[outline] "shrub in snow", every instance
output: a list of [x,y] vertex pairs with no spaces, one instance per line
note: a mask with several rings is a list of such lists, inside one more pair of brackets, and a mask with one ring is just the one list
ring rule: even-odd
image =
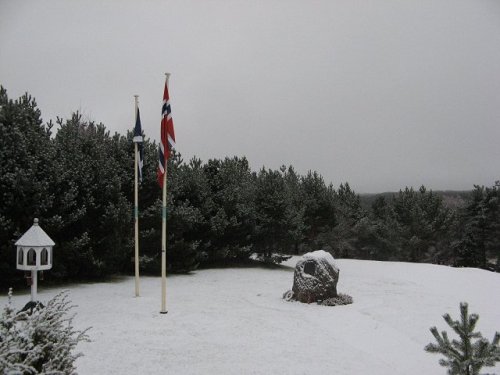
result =
[[11,303],[12,290],[10,290],[8,303],[1,316],[0,325],[0,373],[9,375],[54,374],[60,375],[75,374],[74,361],[83,354],[73,352],[79,342],[88,341],[87,330],[81,331],[74,330],[72,323],[74,315],[67,317],[68,312],[75,306],[70,305],[66,292],[61,292],[48,302],[46,307],[37,306],[30,311],[15,312]]
[[[353,298],[346,294],[342,294],[340,293],[335,297],[328,298],[322,301],[320,301],[316,302],[320,305],[327,306],[335,306],[352,304],[353,302]],[[293,290],[289,290],[283,294],[283,298],[287,301],[292,301],[296,300],[295,297]]]
[[273,253],[269,255],[256,253],[253,253],[250,257],[250,259],[264,263],[273,265],[275,264],[279,264],[285,261],[286,261],[292,257],[291,255],[286,255],[278,253]]
[[438,353],[443,354],[446,358],[439,361],[440,365],[448,368],[448,374],[453,375],[478,375],[482,367],[487,366],[494,366],[496,361],[500,361],[500,333],[496,332],[491,344],[487,339],[483,338],[481,332],[473,332],[479,317],[477,314],[468,314],[468,303],[460,303],[461,320],[452,320],[449,314],[443,315],[444,320],[455,332],[459,336],[460,340],[450,340],[446,331],[439,332],[435,326],[430,329],[437,342],[428,344],[424,349],[431,353]]
[[328,306],[346,305],[351,304],[353,303],[353,299],[351,296],[344,294],[339,293],[337,297],[328,298],[318,304]]

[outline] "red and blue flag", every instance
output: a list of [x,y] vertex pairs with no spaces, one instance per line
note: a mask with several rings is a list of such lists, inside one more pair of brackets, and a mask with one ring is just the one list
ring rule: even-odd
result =
[[168,78],[165,83],[162,108],[161,133],[161,138],[159,148],[159,164],[157,174],[158,182],[161,187],[163,187],[163,177],[165,172],[165,168],[166,162],[170,156],[171,151],[175,145],[175,136],[170,104],[168,88]]

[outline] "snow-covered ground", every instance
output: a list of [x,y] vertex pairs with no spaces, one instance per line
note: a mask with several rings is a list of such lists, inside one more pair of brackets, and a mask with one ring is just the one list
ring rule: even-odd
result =
[[[471,312],[480,313],[478,328],[490,341],[496,329],[500,331],[500,274],[474,269],[457,269],[435,265],[345,260],[336,260],[340,270],[339,292],[351,295],[354,299],[353,305],[330,307],[283,301],[280,296],[292,286],[294,259],[281,269],[247,268],[201,270],[190,275],[172,276],[167,278],[167,296],[168,314],[160,315],[160,278],[141,277],[141,297],[134,298],[134,278],[128,277],[112,282],[69,286],[71,300],[78,305],[75,325],[79,328],[92,327],[90,335],[93,342],[80,344],[78,348],[86,355],[77,361],[78,374],[312,374],[429,375],[447,373],[438,363],[439,356],[424,352],[423,347],[434,339],[428,329],[434,325],[449,331],[441,316],[446,312],[458,319],[460,301],[468,301]],[[38,295],[45,302],[60,290],[43,288]],[[14,300],[16,307],[22,307],[29,297],[17,291]],[[495,368],[484,368],[487,372],[500,374],[500,364]],[[1,296],[0,303],[5,306],[6,297]]]

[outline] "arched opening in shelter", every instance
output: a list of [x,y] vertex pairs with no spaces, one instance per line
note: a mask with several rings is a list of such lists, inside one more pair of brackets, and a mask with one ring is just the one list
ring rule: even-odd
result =
[[24,255],[22,248],[19,248],[18,253],[18,263],[19,265],[23,265],[23,261]]
[[28,251],[27,256],[27,265],[30,266],[35,266],[36,264],[36,253],[34,249],[32,248]]
[[49,254],[47,249],[45,248],[44,247],[41,253],[41,265],[47,265],[48,263]]

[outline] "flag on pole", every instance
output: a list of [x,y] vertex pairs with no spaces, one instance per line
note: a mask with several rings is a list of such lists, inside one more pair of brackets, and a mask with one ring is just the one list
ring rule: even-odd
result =
[[142,183],[142,178],[143,156],[143,140],[140,116],[139,108],[137,108],[136,119],[136,121],[134,129],[134,135],[133,142],[138,144],[138,149],[139,156],[138,160],[138,167],[139,179]]
[[169,99],[168,84],[168,77],[165,84],[162,108],[161,133],[161,139],[159,147],[159,164],[157,173],[157,177],[159,185],[163,188],[163,176],[165,172],[165,164],[169,157],[172,149],[175,145],[175,138],[173,122],[171,112],[171,108]]

